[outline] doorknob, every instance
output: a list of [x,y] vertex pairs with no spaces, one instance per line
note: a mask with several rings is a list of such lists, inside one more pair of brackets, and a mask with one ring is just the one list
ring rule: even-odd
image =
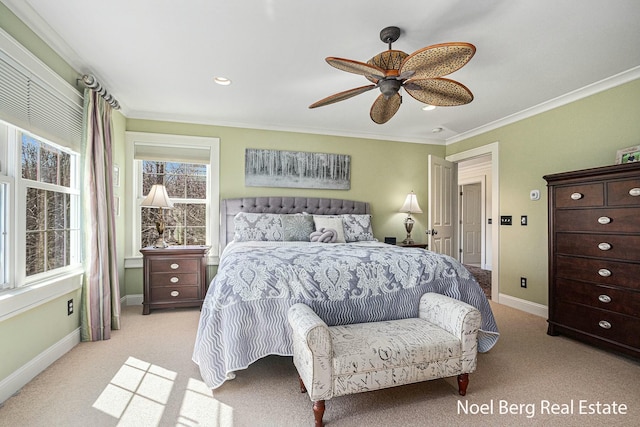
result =
[[438,234],[437,230],[433,229],[429,230],[427,230],[424,232],[428,235],[434,235],[434,236]]

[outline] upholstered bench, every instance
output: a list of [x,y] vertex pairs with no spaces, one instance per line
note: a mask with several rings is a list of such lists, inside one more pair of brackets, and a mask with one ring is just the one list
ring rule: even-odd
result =
[[299,303],[289,308],[288,319],[293,331],[293,360],[299,374],[301,392],[308,392],[313,405],[316,427],[322,427],[325,401],[334,397],[452,376],[457,376],[459,395],[465,395],[468,383],[468,374],[475,370],[477,361],[477,333],[481,319],[480,311],[470,305],[440,294],[428,293],[421,297],[418,318],[414,318],[336,326],[329,327],[309,306]]

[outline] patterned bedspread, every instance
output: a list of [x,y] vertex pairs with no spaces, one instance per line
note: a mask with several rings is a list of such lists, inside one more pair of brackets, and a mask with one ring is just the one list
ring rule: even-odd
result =
[[420,296],[427,292],[437,292],[463,301],[478,308],[482,315],[481,329],[478,335],[480,352],[487,352],[496,342],[499,335],[493,314],[484,293],[471,274],[457,260],[421,249],[402,248],[377,242],[333,244],[290,242],[245,242],[228,245],[221,258],[218,272],[211,284],[202,307],[193,356],[193,361],[198,364],[204,381],[210,388],[217,388],[236,371],[244,369],[257,360],[268,355],[292,355],[292,344],[287,317],[288,307],[300,301],[310,306],[329,325],[378,321],[412,317],[417,317]]

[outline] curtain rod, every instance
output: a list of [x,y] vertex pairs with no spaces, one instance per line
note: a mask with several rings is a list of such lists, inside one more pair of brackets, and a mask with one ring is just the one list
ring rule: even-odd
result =
[[98,93],[108,103],[116,110],[120,109],[119,102],[104,88],[101,85],[93,75],[89,74],[87,75],[83,75],[81,80],[85,85],[88,88]]

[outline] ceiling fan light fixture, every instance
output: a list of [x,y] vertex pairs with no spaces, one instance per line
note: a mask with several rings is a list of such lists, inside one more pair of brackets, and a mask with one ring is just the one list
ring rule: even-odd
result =
[[431,111],[436,109],[436,107],[435,105],[431,105],[427,104],[428,105],[424,105],[421,109],[424,111]]

